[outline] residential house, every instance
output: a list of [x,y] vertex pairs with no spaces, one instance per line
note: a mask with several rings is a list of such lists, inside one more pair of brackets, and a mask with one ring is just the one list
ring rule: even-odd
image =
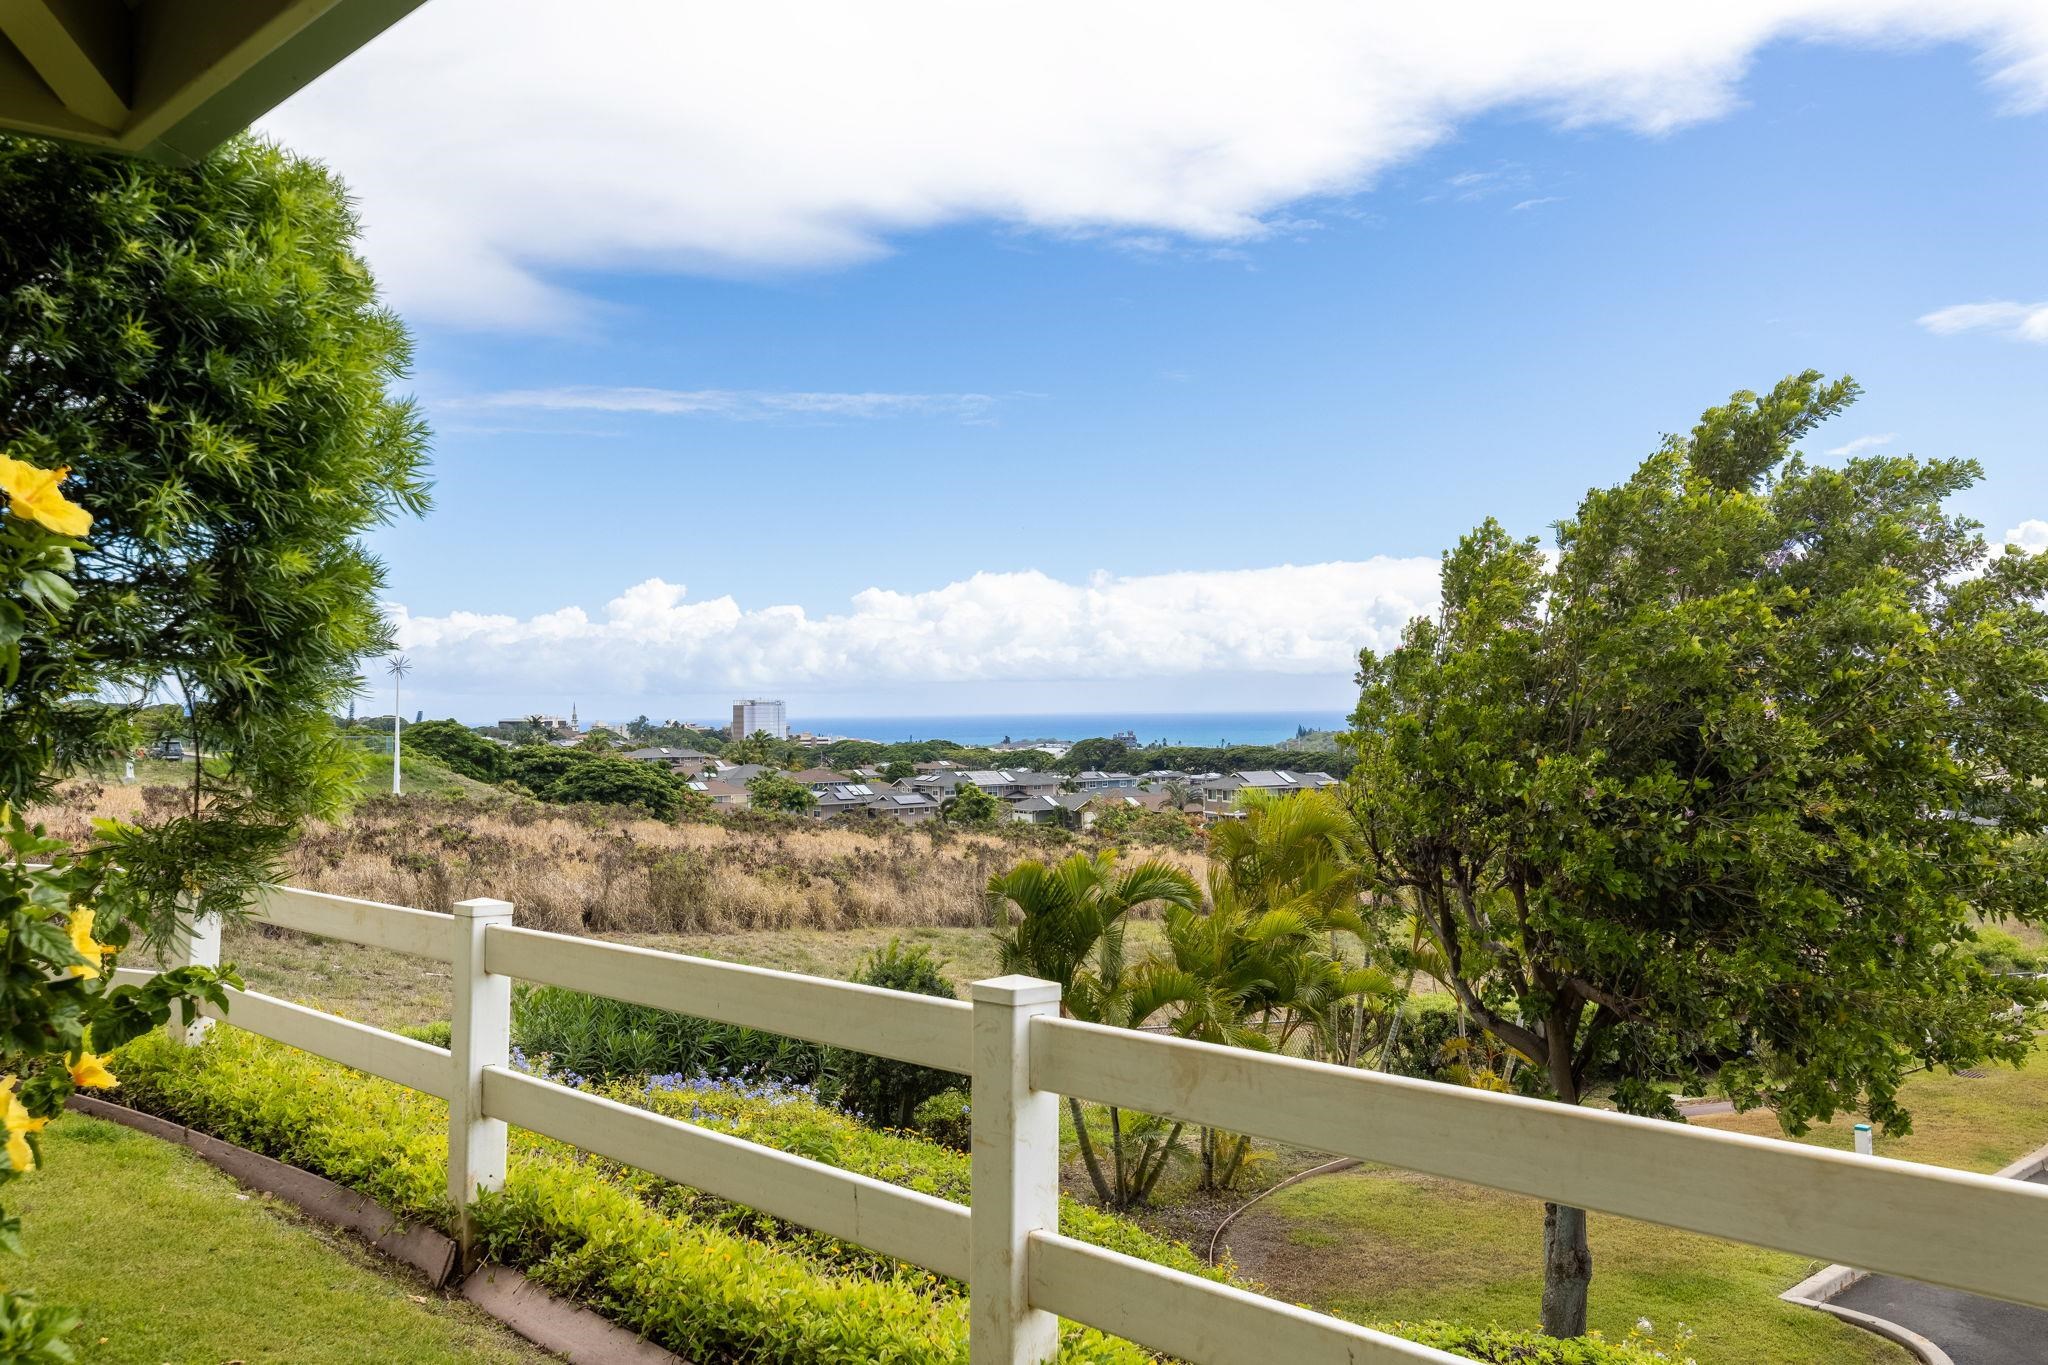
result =
[[776,771],[771,766],[762,764],[735,764],[719,766],[715,775],[723,780],[743,787],[755,777],[767,772]]
[[1090,770],[1081,772],[1075,779],[1078,789],[1083,792],[1091,792],[1122,788],[1136,788],[1139,784],[1139,775],[1131,773],[1116,773]]
[[805,786],[815,794],[822,795],[829,787],[856,782],[856,778],[844,773],[822,768],[810,768],[782,774],[790,780]]
[[629,760],[662,764],[673,770],[697,772],[714,761],[712,755],[692,748],[665,746],[650,746],[625,752],[621,756]]
[[1045,795],[1031,795],[1012,800],[1009,805],[1012,820],[1019,823],[1038,824],[1063,824],[1067,809],[1058,801]]
[[939,803],[924,794],[909,791],[884,790],[876,792],[863,809],[875,817],[892,819],[907,824],[923,823],[936,819],[939,813]]
[[722,809],[743,809],[750,805],[751,797],[746,787],[717,776],[700,776],[689,781],[686,785],[692,790],[704,795],[710,799],[714,807]]
[[819,802],[813,814],[822,819],[866,810],[878,794],[870,784],[842,781],[811,787]]
[[1287,794],[1339,785],[1337,779],[1321,772],[1296,772],[1284,770],[1251,770],[1203,778],[1199,787],[1204,815],[1214,816],[1239,816],[1238,800],[1245,791],[1253,790],[1276,794]]

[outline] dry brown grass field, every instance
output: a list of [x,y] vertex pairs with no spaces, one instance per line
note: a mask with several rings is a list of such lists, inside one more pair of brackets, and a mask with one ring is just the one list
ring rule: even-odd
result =
[[[762,820],[669,824],[653,819],[497,797],[421,796],[365,799],[343,821],[309,828],[290,857],[285,879],[294,886],[443,911],[459,900],[486,895],[512,901],[518,923],[552,931],[618,935],[708,936],[902,928],[979,928],[989,923],[984,891],[990,876],[1028,857],[1058,857],[1086,844],[1044,838],[1051,830],[979,835],[939,826],[823,826]],[[82,840],[95,816],[145,820],[183,797],[171,787],[79,783],[66,788],[59,803],[34,813],[60,836]],[[1168,858],[1202,877],[1201,854],[1140,847],[1125,856]]]

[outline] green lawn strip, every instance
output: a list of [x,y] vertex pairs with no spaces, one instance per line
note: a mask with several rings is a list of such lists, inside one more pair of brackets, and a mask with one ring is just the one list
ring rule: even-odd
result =
[[[1982,1076],[1968,1077],[1942,1072],[1922,1072],[1907,1080],[1901,1100],[1913,1117],[1913,1131],[1900,1137],[1875,1136],[1875,1152],[1886,1157],[1989,1173],[2048,1143],[2048,1041],[2044,1041],[2025,1068],[1985,1065]],[[1785,1137],[1772,1113],[1754,1110],[1749,1114],[1712,1116],[1697,1120],[1702,1126],[1772,1137]],[[1855,1115],[1845,1115],[1828,1124],[1817,1125],[1797,1140],[1840,1150],[1853,1150]]]
[[[1243,1229],[1263,1247],[1254,1267],[1280,1293],[1359,1321],[1424,1316],[1534,1328],[1541,1295],[1542,1208],[1539,1201],[1383,1168],[1364,1167],[1296,1185],[1274,1195],[1246,1217],[1262,1225]],[[1609,1337],[1619,1337],[1643,1317],[1666,1337],[1682,1323],[1697,1334],[1687,1353],[1706,1365],[1802,1365],[1806,1362],[1902,1362],[1910,1359],[1898,1348],[1825,1315],[1780,1302],[1776,1295],[1818,1266],[1807,1259],[1597,1214],[1591,1221],[1595,1272],[1589,1323]]]
[[24,1215],[28,1259],[3,1268],[18,1285],[85,1314],[76,1339],[85,1362],[356,1362],[541,1362],[549,1359],[461,1300],[431,1294],[418,1278],[261,1196],[252,1196],[189,1151],[110,1123],[68,1114],[43,1133],[44,1165],[10,1190]]
[[[1396,1171],[1368,1167],[1291,1186],[1257,1207],[1232,1232],[1241,1254],[1274,1291],[1349,1317],[1382,1320],[1404,1315],[1533,1323],[1540,1299],[1540,1204],[1527,1199]],[[1909,1359],[1902,1350],[1820,1314],[1781,1303],[1775,1296],[1818,1266],[1810,1260],[1618,1218],[1594,1215],[1592,1322],[1612,1334],[1643,1316],[1660,1325],[1680,1318],[1699,1333],[1693,1351],[1703,1365],[1810,1361],[1895,1362]],[[1979,1171],[1993,1171],[2048,1141],[2048,1065],[2040,1051],[2026,1068],[1987,1067],[1979,1078],[1927,1072],[1909,1079],[1902,1100],[1915,1118],[1911,1134],[1877,1140],[1881,1155]],[[1757,1112],[1697,1119],[1703,1127],[1783,1138],[1774,1115]],[[1853,1115],[1811,1129],[1800,1141],[1842,1150],[1853,1148]]]

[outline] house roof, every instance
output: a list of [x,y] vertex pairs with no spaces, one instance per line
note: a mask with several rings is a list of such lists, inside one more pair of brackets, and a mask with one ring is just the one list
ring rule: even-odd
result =
[[811,768],[784,774],[789,779],[807,785],[813,786],[847,782],[851,780],[848,774],[824,768]]
[[663,746],[650,746],[625,752],[622,756],[629,759],[644,761],[663,761],[708,760],[712,755],[690,748]]
[[909,809],[934,807],[938,804],[923,793],[894,791],[884,791],[876,794],[868,803],[869,809]]
[[410,13],[422,0],[257,0],[175,6],[129,3],[76,4],[68,0],[18,0],[0,7],[0,129],[142,155],[173,164],[192,164]]
[[693,789],[714,797],[728,797],[747,794],[745,786],[715,777],[703,777],[689,781],[686,785]]

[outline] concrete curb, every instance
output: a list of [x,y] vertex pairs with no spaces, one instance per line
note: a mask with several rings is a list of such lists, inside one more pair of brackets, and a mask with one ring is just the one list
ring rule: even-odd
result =
[[[1828,1313],[1904,1346],[1926,1365],[1955,1365],[1951,1357],[1933,1341],[1900,1325],[1860,1311],[1836,1305],[1831,1300],[1868,1275],[1863,1271],[1837,1264],[1821,1270],[1779,1295],[1781,1300]],[[1999,1178],[2025,1180],[2048,1168],[2048,1145],[2030,1152],[1994,1174]]]
[[[435,1289],[447,1288],[456,1277],[460,1254],[453,1240],[431,1228],[409,1227],[378,1203],[324,1178],[168,1120],[91,1096],[73,1095],[67,1103],[69,1109],[184,1146],[249,1187],[280,1197],[314,1217],[358,1235],[378,1250],[417,1269]],[[487,1263],[478,1267],[460,1286],[462,1296],[533,1343],[580,1365],[690,1365],[685,1359],[569,1300],[553,1295],[513,1269]]]
[[682,1365],[682,1359],[656,1344],[539,1287],[515,1270],[486,1263],[465,1279],[460,1292],[466,1298],[528,1340],[571,1361],[593,1365],[619,1361],[623,1365]]
[[2048,1168],[2048,1144],[2021,1157],[1994,1174],[2002,1178],[2025,1180]]

